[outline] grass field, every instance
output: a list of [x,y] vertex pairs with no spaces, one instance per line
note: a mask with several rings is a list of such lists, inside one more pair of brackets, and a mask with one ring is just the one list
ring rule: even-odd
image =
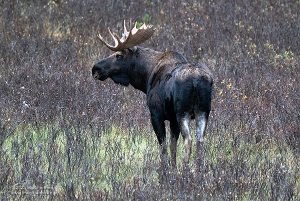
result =
[[[270,0],[238,1],[215,0],[211,1],[131,1],[109,0],[71,1],[67,0],[21,1],[0,1],[0,91],[0,200],[243,200],[300,200],[300,172],[299,168],[300,138],[300,64],[300,31],[299,0],[280,0],[275,2]],[[160,51],[175,50],[183,54],[191,61],[204,61],[214,72],[214,87],[212,109],[207,131],[203,166],[198,172],[195,161],[195,147],[193,147],[192,159],[188,168],[182,166],[183,144],[180,137],[178,150],[177,171],[169,168],[163,182],[160,167],[159,147],[150,122],[144,94],[133,89],[115,85],[110,79],[104,82],[96,81],[91,77],[91,68],[98,60],[112,53],[97,40],[97,32],[109,38],[107,27],[111,27],[116,33],[122,31],[122,20],[132,18],[140,23],[144,21],[155,25],[157,29],[153,37],[143,45]]]
[[[16,192],[20,193],[20,198],[27,194],[39,194],[43,197],[43,191],[50,193],[55,199],[65,195],[66,193],[64,187],[69,186],[74,188],[74,195],[82,197],[84,193],[102,192],[106,192],[110,195],[117,190],[114,185],[122,184],[124,185],[135,178],[150,176],[156,172],[148,171],[149,175],[143,174],[143,167],[148,160],[156,160],[157,150],[155,141],[149,139],[142,135],[128,135],[120,129],[113,127],[99,135],[95,135],[90,129],[78,130],[78,128],[70,127],[63,129],[58,125],[39,127],[30,126],[17,129],[13,135],[5,140],[2,147],[4,152],[3,159],[14,168],[7,171],[14,172],[15,181],[8,180],[9,182],[19,184],[10,186],[6,190],[12,193]],[[26,189],[29,184],[32,188]],[[150,157],[144,161],[144,157]],[[43,183],[43,187],[38,186]]]
[[253,144],[242,139],[236,141],[234,136],[228,135],[220,136],[214,135],[208,139],[205,148],[205,168],[199,173],[195,172],[195,164],[192,163],[188,172],[181,166],[183,147],[179,148],[180,152],[178,158],[180,164],[177,171],[170,170],[170,176],[167,183],[160,187],[159,180],[159,159],[158,146],[151,135],[144,131],[131,131],[128,136],[129,131],[113,126],[104,132],[95,134],[90,128],[79,129],[71,125],[61,127],[58,123],[41,127],[29,126],[19,128],[9,137],[5,140],[2,146],[2,159],[6,164],[5,168],[7,184],[1,191],[6,198],[26,200],[31,199],[63,199],[67,197],[71,199],[75,198],[84,199],[141,199],[156,188],[154,199],[234,199],[241,200],[278,199],[283,200],[300,197],[300,186],[298,160],[288,146],[275,140],[263,141],[257,144]]

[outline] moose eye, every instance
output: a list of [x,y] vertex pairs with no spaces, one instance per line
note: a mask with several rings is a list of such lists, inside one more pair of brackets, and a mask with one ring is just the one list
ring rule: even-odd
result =
[[121,54],[117,54],[116,57],[117,60],[121,60],[125,57]]

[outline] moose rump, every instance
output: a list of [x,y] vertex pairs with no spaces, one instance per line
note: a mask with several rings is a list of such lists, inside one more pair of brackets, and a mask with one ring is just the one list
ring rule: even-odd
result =
[[[150,85],[150,89],[147,94],[147,100],[151,115],[151,121],[161,147],[161,152],[162,156],[166,155],[167,150],[165,142],[166,135],[164,119],[170,121],[171,138],[170,143],[171,159],[172,166],[176,166],[176,153],[177,141],[181,132],[184,142],[185,150],[184,159],[185,163],[189,161],[191,150],[192,138],[190,134],[189,124],[192,119],[196,119],[196,129],[197,147],[202,146],[203,139],[207,122],[211,107],[211,103],[212,79],[208,69],[204,64],[190,64],[183,61],[175,65],[172,65],[171,69],[168,69],[168,65],[159,66],[160,69],[165,69],[165,75],[162,70],[157,74],[152,77],[152,81]],[[166,160],[164,156],[161,160]]]

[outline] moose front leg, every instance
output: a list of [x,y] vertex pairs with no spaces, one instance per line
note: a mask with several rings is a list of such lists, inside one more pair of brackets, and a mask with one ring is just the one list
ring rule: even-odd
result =
[[171,160],[171,164],[173,168],[176,168],[176,163],[177,147],[177,142],[179,137],[180,129],[177,120],[175,119],[176,120],[171,120],[170,123],[171,136],[170,137],[170,144]]
[[168,170],[168,160],[166,142],[166,133],[165,124],[163,119],[156,115],[158,113],[151,113],[151,121],[152,125],[157,137],[160,147],[160,154],[161,162],[159,170],[158,168],[159,179],[160,183],[164,183],[167,182],[168,178],[169,171]]
[[151,113],[151,121],[152,125],[157,137],[160,147],[160,152],[161,162],[163,169],[166,169],[168,162],[167,152],[166,141],[166,132],[164,120],[158,115],[155,114],[157,113]]

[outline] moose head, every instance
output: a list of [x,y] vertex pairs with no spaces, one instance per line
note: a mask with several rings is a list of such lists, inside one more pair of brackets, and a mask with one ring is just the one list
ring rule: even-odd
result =
[[156,52],[149,49],[146,49],[135,46],[142,43],[148,39],[152,36],[155,30],[152,25],[148,25],[144,24],[137,29],[137,23],[135,23],[134,27],[128,31],[127,30],[125,20],[124,23],[124,32],[120,39],[115,33],[114,35],[108,27],[109,32],[113,39],[115,43],[114,45],[111,45],[103,39],[103,38],[99,33],[98,37],[102,43],[115,53],[108,57],[102,60],[95,65],[92,70],[92,74],[94,78],[103,81],[108,78],[111,78],[114,82],[122,85],[127,86],[131,83],[134,87],[144,91],[145,89],[145,81],[143,78],[147,72],[144,67],[146,61],[145,57],[146,56],[142,53],[151,51],[152,53]]

